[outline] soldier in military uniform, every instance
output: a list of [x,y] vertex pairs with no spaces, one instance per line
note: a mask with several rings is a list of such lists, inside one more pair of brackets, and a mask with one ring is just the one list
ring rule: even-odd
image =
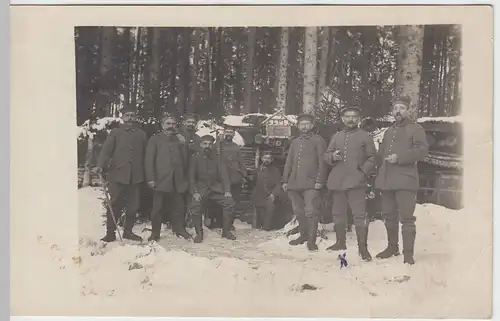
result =
[[196,128],[198,121],[197,116],[193,114],[189,114],[184,117],[183,126],[179,129],[178,133],[183,136],[186,142],[188,148],[187,153],[188,151],[188,163],[190,157],[199,150],[200,146],[200,136],[196,134]]
[[273,160],[273,157],[270,151],[264,151],[261,158],[262,164],[256,171],[254,174],[253,182],[256,184],[252,195],[252,199],[258,218],[257,225],[267,231],[271,231],[274,216],[276,208],[276,204],[282,196],[281,183],[281,174],[278,168],[272,164]]
[[327,183],[328,189],[332,191],[333,203],[332,211],[337,242],[326,250],[346,250],[346,231],[348,208],[350,207],[352,211],[356,233],[359,253],[363,260],[368,261],[372,259],[367,247],[368,226],[369,222],[366,211],[367,178],[376,164],[376,148],[373,140],[367,132],[357,127],[360,120],[360,109],[355,105],[342,109],[342,120],[345,125],[344,130],[337,132],[333,137],[324,155],[325,162],[332,166]]
[[297,122],[300,136],[292,140],[288,153],[283,173],[282,182],[282,187],[284,191],[288,193],[291,200],[294,214],[299,222],[299,228],[300,236],[288,243],[293,246],[307,243],[307,248],[311,251],[317,251],[316,239],[319,220],[319,209],[321,201],[321,195],[320,191],[324,186],[326,179],[326,164],[322,158],[326,149],[326,143],[322,137],[311,132],[314,126],[314,116],[307,114],[302,114],[297,118]]
[[191,213],[194,227],[196,232],[195,243],[199,243],[203,241],[202,215],[209,201],[213,201],[223,208],[223,228],[222,237],[232,240],[237,238],[231,233],[230,228],[232,221],[232,215],[234,207],[234,202],[231,194],[231,190],[228,172],[224,162],[218,154],[213,151],[212,146],[215,139],[211,135],[206,135],[201,138],[200,146],[202,150],[194,154],[189,165],[189,187],[192,198],[189,208]]
[[225,126],[222,140],[218,142],[217,149],[218,153],[220,153],[228,171],[229,179],[231,187],[231,193],[235,202],[235,205],[232,216],[231,229],[234,230],[233,223],[236,216],[236,209],[240,206],[243,180],[247,178],[247,173],[240,147],[232,141],[235,135],[234,129],[229,126]]
[[[135,222],[135,217],[139,207],[140,183],[144,182],[144,153],[147,141],[146,133],[138,127],[136,120],[136,113],[134,109],[127,107],[121,110],[123,123],[120,127],[112,130],[103,145],[98,161],[96,172],[100,174],[105,173],[108,184],[108,189],[110,196],[110,204],[115,215],[119,216],[124,206],[126,207],[126,214],[125,218],[123,238],[136,241],[142,241],[141,237],[133,233],[132,229]],[[111,242],[116,240],[116,227],[110,210],[108,208],[107,215],[106,228],[107,230],[106,234],[101,240],[105,242]]]
[[428,152],[428,145],[424,129],[411,119],[411,98],[404,96],[394,101],[392,111],[396,122],[386,130],[379,151],[378,158],[380,165],[379,171],[375,181],[375,187],[382,192],[382,208],[388,240],[387,248],[375,257],[383,259],[399,255],[399,221],[401,223],[404,263],[414,264],[413,256],[416,233],[415,218],[414,213],[419,185],[417,162],[424,160]]
[[162,219],[164,215],[165,205],[169,203],[172,225],[172,229],[175,234],[186,239],[192,238],[186,230],[184,216],[185,211],[183,194],[188,190],[187,169],[187,156],[186,145],[181,142],[176,134],[177,117],[170,115],[165,115],[162,120],[162,125],[163,131],[151,137],[147,145],[145,159],[146,176],[149,187],[154,190],[153,199],[153,208],[151,214],[152,228],[152,232],[149,240],[159,241]]

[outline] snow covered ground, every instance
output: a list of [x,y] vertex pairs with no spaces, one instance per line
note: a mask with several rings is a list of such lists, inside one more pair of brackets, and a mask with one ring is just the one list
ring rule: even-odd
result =
[[[491,266],[491,248],[483,245],[491,243],[491,234],[481,230],[482,223],[469,224],[470,217],[466,211],[454,211],[430,204],[418,206],[416,213],[417,217],[416,264],[412,266],[402,265],[402,256],[381,261],[362,262],[358,259],[354,233],[349,234],[347,255],[348,267],[341,269],[336,254],[326,252],[325,248],[336,238],[329,232],[330,240],[319,242],[319,252],[309,253],[304,246],[290,247],[283,231],[269,232],[254,230],[244,223],[236,222],[236,242],[221,239],[218,231],[207,231],[205,243],[197,244],[176,238],[168,231],[163,231],[162,239],[155,246],[111,243],[104,247],[98,239],[104,234],[100,189],[91,187],[78,190],[80,249],[64,249],[61,244],[56,244],[49,235],[40,235],[32,243],[32,253],[41,262],[37,275],[44,275],[37,288],[43,289],[49,286],[54,290],[50,300],[64,300],[65,306],[56,312],[64,314],[68,309],[84,314],[170,316],[227,316],[378,317],[479,318],[488,316],[491,304],[491,288],[487,286],[491,279]],[[373,256],[386,246],[384,224],[377,221],[370,225],[369,248]],[[55,297],[59,287],[63,289],[65,281],[78,283],[81,294],[77,302],[72,303],[65,299],[66,291]],[[26,293],[33,305],[43,306],[45,294],[33,287],[33,293]],[[134,231],[147,239],[150,231],[143,231],[146,226],[135,226]],[[313,286],[317,290],[303,290],[305,284]],[[79,276],[76,281],[73,276],[76,272]]]

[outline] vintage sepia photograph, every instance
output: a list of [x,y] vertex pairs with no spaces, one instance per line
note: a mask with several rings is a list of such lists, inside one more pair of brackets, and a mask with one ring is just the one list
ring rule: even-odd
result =
[[[251,27],[168,28],[154,27],[75,27],[75,36],[79,204],[81,252],[87,271],[83,276],[82,295],[121,296],[126,291],[145,291],[161,295],[174,291],[209,293],[214,290],[235,294],[234,287],[256,293],[281,290],[273,295],[291,295],[295,292],[320,291],[337,299],[368,299],[375,304],[380,297],[407,295],[416,285],[410,264],[432,267],[442,260],[450,260],[448,246],[461,240],[446,239],[447,226],[462,207],[461,25],[395,25],[385,26]],[[301,266],[315,271],[309,281],[289,280]],[[327,283],[335,283],[335,289],[325,288]],[[182,275],[191,275],[188,285]],[[345,274],[353,274],[358,277],[345,279]]]
[[[149,7],[70,7],[43,11],[44,18],[35,24],[37,8],[18,8],[13,30],[17,30],[13,66],[31,76],[14,77],[16,152],[12,161],[15,201],[13,221],[13,303],[17,314],[50,315],[194,317],[463,318],[491,318],[493,257],[492,174],[492,18],[478,8],[354,7]],[[29,145],[25,134],[27,128],[41,135]],[[473,21],[484,22],[484,30],[474,26]]]

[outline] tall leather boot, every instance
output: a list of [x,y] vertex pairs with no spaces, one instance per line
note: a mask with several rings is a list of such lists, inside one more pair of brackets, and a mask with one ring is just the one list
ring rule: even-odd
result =
[[233,221],[231,217],[225,216],[223,218],[223,226],[222,237],[231,240],[236,240],[236,237],[232,234],[231,229],[231,228]]
[[162,221],[162,219],[161,215],[158,214],[153,217],[152,217],[151,221],[152,227],[152,231],[150,236],[148,239],[148,241],[159,241],[160,237]]
[[346,250],[346,231],[347,233],[346,226],[343,224],[335,224],[334,228],[336,235],[336,243],[326,249],[328,251],[333,251]]
[[194,218],[193,221],[193,225],[195,229],[196,235],[194,239],[194,243],[200,243],[202,242],[204,237],[203,232],[202,222],[201,217],[199,218]]
[[134,215],[127,213],[126,216],[124,225],[124,229],[123,238],[126,239],[139,242],[142,242],[143,238],[133,233],[132,230],[134,224],[135,216],[135,212]]
[[368,229],[368,225],[364,226],[357,226],[355,227],[357,239],[358,247],[358,251],[360,256],[363,261],[371,261],[372,257],[368,250],[367,243]]
[[376,258],[381,259],[385,259],[389,258],[393,256],[397,256],[400,254],[399,251],[398,241],[399,235],[399,224],[397,221],[395,224],[386,222],[385,225],[387,233],[388,244],[385,250],[384,250],[376,255]]
[[184,216],[181,212],[180,214],[173,215],[172,219],[173,223],[172,227],[173,231],[176,236],[181,237],[187,240],[192,238],[190,237],[193,237],[186,231],[185,224]]
[[308,234],[307,247],[309,251],[317,251],[318,247],[316,243],[318,226],[318,221],[316,218],[312,217],[307,219]]
[[298,225],[300,236],[296,239],[289,241],[289,245],[295,246],[303,244],[307,242],[308,240],[308,233],[307,228],[308,230],[307,223],[305,215],[304,217],[297,217],[298,223],[299,221],[299,227]]
[[416,230],[414,229],[402,229],[403,250],[404,262],[405,263],[412,265],[415,263],[413,255],[414,253],[414,246],[416,234]]

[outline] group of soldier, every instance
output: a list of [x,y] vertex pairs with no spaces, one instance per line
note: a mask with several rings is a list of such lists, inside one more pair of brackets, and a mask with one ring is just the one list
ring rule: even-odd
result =
[[376,170],[375,188],[381,191],[382,213],[387,233],[388,246],[375,257],[383,259],[399,255],[399,227],[401,222],[404,263],[414,264],[414,246],[416,230],[414,213],[419,185],[417,163],[427,157],[428,147],[424,130],[411,119],[411,101],[406,95],[393,100],[392,112],[396,122],[385,131],[382,143],[377,151],[373,140],[369,133],[359,128],[361,110],[356,106],[348,106],[341,111],[344,129],[334,134],[329,144],[313,131],[315,120],[311,114],[298,115],[297,122],[299,136],[293,139],[289,148],[283,172],[273,165],[273,156],[267,152],[262,153],[260,165],[249,178],[239,146],[233,142],[234,130],[226,126],[222,139],[216,142],[214,137],[207,135],[200,137],[195,133],[197,121],[196,115],[187,115],[183,120],[183,126],[178,127],[179,119],[174,115],[166,114],[161,123],[163,131],[152,136],[148,141],[145,133],[137,126],[135,111],[127,108],[122,110],[123,125],[111,131],[102,148],[95,171],[105,174],[110,198],[110,208],[107,215],[107,234],[101,239],[106,242],[116,241],[116,225],[112,215],[126,206],[123,238],[142,241],[132,230],[139,204],[139,183],[146,181],[153,192],[153,206],[151,214],[152,230],[149,241],[159,241],[165,206],[170,206],[172,231],[179,236],[189,240],[192,236],[186,231],[185,214],[190,213],[195,232],[194,243],[203,242],[202,216],[210,202],[218,204],[222,210],[222,237],[231,240],[237,239],[232,232],[236,205],[240,202],[242,181],[250,179],[254,182],[252,200],[258,215],[259,226],[270,231],[277,201],[290,198],[294,215],[298,222],[300,235],[288,243],[292,246],[305,244],[310,252],[319,250],[316,243],[322,190],[327,187],[333,198],[332,210],[336,242],[326,250],[338,251],[346,249],[347,216],[349,207],[353,216],[359,254],[363,261],[373,260],[367,245],[369,220],[366,213],[367,179]]

